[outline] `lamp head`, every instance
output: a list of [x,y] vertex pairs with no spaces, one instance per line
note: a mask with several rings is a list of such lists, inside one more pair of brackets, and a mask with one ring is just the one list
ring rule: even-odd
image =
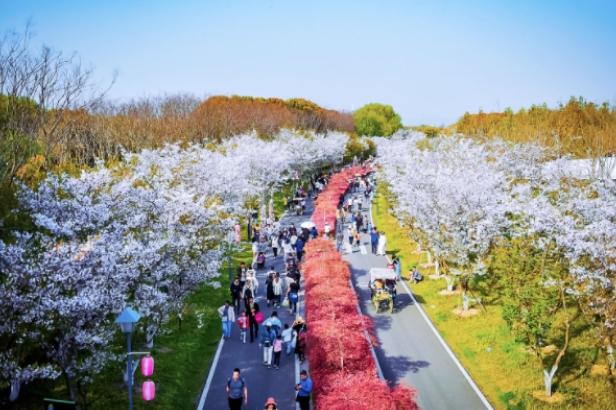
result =
[[136,324],[140,318],[140,314],[131,309],[127,307],[114,322],[119,324],[123,333],[127,334],[133,332]]

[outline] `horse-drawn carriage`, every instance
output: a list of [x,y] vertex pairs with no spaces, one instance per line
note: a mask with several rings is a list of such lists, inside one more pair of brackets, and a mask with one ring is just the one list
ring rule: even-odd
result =
[[395,286],[396,280],[396,274],[394,270],[386,268],[372,268],[370,271],[370,279],[369,286],[371,290],[371,299],[378,314],[380,308],[384,308],[393,313],[394,305],[394,301],[396,294]]

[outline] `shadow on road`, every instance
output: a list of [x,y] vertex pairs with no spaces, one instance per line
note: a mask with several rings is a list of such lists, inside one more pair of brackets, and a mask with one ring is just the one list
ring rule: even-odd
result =
[[383,366],[388,368],[388,379],[387,381],[389,385],[394,385],[399,383],[399,382],[408,372],[417,373],[422,369],[430,366],[430,363],[425,361],[412,361],[408,358],[403,356],[397,356],[391,357],[383,356],[380,360]]

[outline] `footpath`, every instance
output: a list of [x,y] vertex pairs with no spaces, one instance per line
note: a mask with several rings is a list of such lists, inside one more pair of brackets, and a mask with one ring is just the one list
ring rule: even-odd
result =
[[[370,317],[374,322],[375,331],[379,346],[374,349],[384,377],[391,384],[407,383],[418,391],[417,403],[421,409],[466,409],[470,410],[493,409],[440,336],[413,295],[409,287],[402,281],[398,282],[397,289],[398,295],[396,299],[393,314],[388,311],[382,310],[377,314],[371,300],[369,269],[373,267],[387,267],[388,257],[372,255],[369,234],[362,234],[360,246],[349,246],[346,229],[349,225],[351,217],[347,214],[347,221],[344,225],[344,259],[350,263],[353,285],[358,296],[362,313]],[[369,201],[364,200],[362,215],[368,214],[372,222],[373,218]],[[350,195],[363,195],[363,193]]]
[[[232,374],[234,368],[239,368],[248,388],[248,405],[244,405],[241,409],[254,410],[262,410],[268,398],[272,397],[276,400],[279,409],[295,409],[295,387],[299,380],[299,370],[308,369],[307,360],[301,366],[292,352],[288,357],[283,349],[279,369],[268,369],[263,363],[263,349],[259,347],[258,340],[251,344],[248,333],[246,345],[240,340],[239,326],[236,322],[232,328],[231,339],[222,339],[222,325],[220,343],[212,364],[197,410],[221,410],[228,409],[226,394],[227,380]],[[281,279],[286,277],[282,274],[285,270],[281,253],[275,260],[272,252],[269,248],[266,256],[265,269],[256,270],[259,287],[256,298],[264,318],[268,318],[275,309],[282,323],[291,326],[298,316],[306,317],[305,312],[303,281],[300,291],[297,315],[293,316],[287,307],[275,308],[267,306],[265,280],[270,267],[281,273]],[[298,216],[288,211],[280,219],[281,227],[288,227],[292,222],[298,229],[302,222],[309,221],[314,209],[313,199],[307,199],[305,215]],[[252,260],[246,260],[246,265],[250,264]],[[245,304],[241,301],[241,311]],[[234,272],[238,266],[233,266]]]

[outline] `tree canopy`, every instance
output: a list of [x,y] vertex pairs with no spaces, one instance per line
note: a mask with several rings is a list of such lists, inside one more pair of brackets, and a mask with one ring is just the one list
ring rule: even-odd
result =
[[354,115],[355,127],[357,133],[361,135],[372,136],[390,136],[402,127],[401,119],[400,115],[395,112],[392,106],[375,103],[370,103],[357,110]]

